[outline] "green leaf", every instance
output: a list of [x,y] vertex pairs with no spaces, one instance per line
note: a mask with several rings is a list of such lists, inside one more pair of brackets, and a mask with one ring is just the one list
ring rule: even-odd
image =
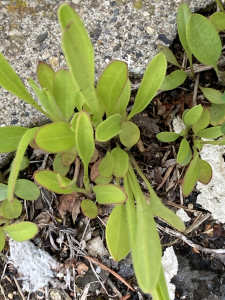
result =
[[46,115],[42,108],[37,104],[31,96],[18,76],[15,72],[11,67],[0,51],[0,86],[1,86],[8,91],[25,101],[31,105],[45,115]]
[[[71,188],[68,188],[64,189],[60,187],[57,175],[57,173],[47,170],[37,170],[33,175],[34,179],[38,184],[39,185],[44,187],[49,190],[59,194],[70,194],[74,192],[75,191]],[[68,183],[69,186],[70,182],[72,181],[65,177],[63,177],[64,181]]]
[[127,225],[127,218],[125,206],[123,204],[120,204],[116,205],[111,213],[107,222],[106,231],[106,239],[107,245],[111,255],[115,261],[119,261],[124,258],[125,258],[128,253],[130,252],[130,248],[129,233]]
[[165,91],[171,90],[176,88],[180,86],[185,81],[187,77],[187,73],[182,70],[176,70],[169,75],[165,77],[159,89]]
[[210,88],[204,88],[200,86],[199,87],[206,98],[208,100],[212,103],[217,104],[224,104],[221,98],[222,98],[222,93],[217,90]]
[[38,187],[32,182],[28,180],[24,179],[18,179],[16,182],[15,191],[14,191],[16,195],[22,199],[29,200],[36,200],[40,195],[40,191]]
[[38,128],[33,128],[28,130],[27,130],[20,141],[18,147],[16,154],[16,157],[14,158],[10,174],[8,182],[8,188],[7,197],[10,202],[13,198],[13,195],[16,183],[17,178],[19,173],[22,160],[27,147],[32,140],[33,140]]
[[209,108],[207,107],[203,107],[203,110],[200,118],[197,122],[192,125],[192,129],[195,134],[209,126],[211,118],[211,114]]
[[107,150],[106,156],[100,161],[98,169],[100,175],[104,177],[111,177],[113,173],[115,163],[114,160],[114,156],[108,151]]
[[160,53],[154,57],[148,66],[145,73],[143,78],[135,100],[134,105],[131,112],[128,117],[128,121],[129,120],[136,114],[144,110],[155,96],[164,79],[167,67],[167,63],[166,58],[164,54]]
[[43,89],[45,88],[50,91],[50,92],[53,96],[53,82],[55,74],[54,70],[47,64],[46,63],[41,61],[42,62],[39,62],[37,69],[37,77],[40,85]]
[[140,137],[140,131],[138,127],[134,123],[129,121],[125,121],[122,125],[122,130],[119,134],[119,137],[121,142],[125,147],[130,148],[136,144],[139,141]]
[[221,54],[222,48],[220,38],[215,28],[209,20],[205,17],[199,14],[193,14],[189,19],[187,25],[187,41],[190,48],[195,57],[202,63],[206,65],[212,65],[217,71],[217,62]]
[[109,117],[104,121],[99,124],[96,130],[96,139],[101,142],[104,142],[109,140],[121,132],[122,129],[120,125],[121,117],[121,115],[120,114],[116,114]]
[[183,195],[186,197],[191,193],[194,188],[199,177],[199,175],[201,171],[201,161],[198,154],[196,153],[187,170],[183,179],[182,189],[183,191]]
[[129,158],[128,154],[123,150],[119,147],[117,147],[113,149],[111,153],[113,155],[114,159],[115,165],[113,173],[115,177],[121,178],[125,176],[128,170]]
[[62,122],[56,122],[54,123],[48,124],[43,126],[38,130],[36,135],[35,138],[35,143],[42,149],[48,152],[55,153],[63,151],[69,149],[75,145],[75,138],[74,133],[71,129],[69,125],[69,124]]
[[211,114],[211,119],[210,124],[214,126],[217,126],[222,124],[225,120],[225,104],[220,105],[214,104],[212,104],[211,107],[209,107]]
[[225,134],[225,121],[221,126],[220,131],[221,129],[222,134]]
[[20,170],[24,170],[25,169],[29,166],[30,162],[28,158],[29,157],[23,156],[20,167]]
[[57,173],[58,173],[63,176],[65,176],[68,172],[70,168],[70,166],[64,166],[62,162],[62,153],[58,153],[55,157],[53,164],[53,170]]
[[96,90],[98,98],[100,99],[100,102],[106,112],[107,117],[109,117],[115,110],[115,108],[128,80],[128,68],[126,63],[122,61],[116,60],[109,64],[105,69],[101,75],[97,84]]
[[70,123],[71,128],[75,133],[76,129],[77,119],[78,119],[79,113],[75,113]]
[[159,277],[158,282],[154,291],[152,291],[152,296],[154,300],[170,300],[170,299],[167,286],[162,265],[161,264],[161,268]]
[[191,15],[191,11],[189,7],[186,3],[181,3],[178,8],[177,13],[177,24],[179,37],[182,45],[185,51],[186,52],[191,65],[192,65],[192,52],[190,48],[188,43],[186,34],[187,24],[189,19]]
[[216,127],[207,128],[197,133],[196,135],[199,137],[210,139],[213,138],[215,139],[223,135],[221,131],[221,126],[214,126]]
[[203,109],[201,105],[200,104],[192,108],[185,114],[184,118],[184,122],[186,126],[187,126],[191,125],[195,123],[200,119]]
[[75,146],[71,148],[62,152],[62,163],[66,168],[66,166],[70,166],[75,160],[78,152],[77,151],[77,147]]
[[69,121],[74,112],[76,96],[77,92],[78,93],[76,89],[75,84],[71,75],[68,70],[62,69],[55,73],[53,88],[53,93],[56,103],[58,106],[64,117],[67,122]]
[[20,141],[23,136],[28,129],[23,127],[11,126],[7,126],[5,127],[0,127],[0,153],[5,153],[13,151],[17,149]]
[[103,185],[97,185],[93,187],[94,194],[95,192],[96,194],[96,200],[97,200],[99,204],[119,204],[125,202],[127,199],[127,195],[123,190],[123,189],[118,187],[118,186],[111,184],[107,184]]
[[4,248],[5,244],[5,235],[3,231],[4,230],[0,230],[0,250],[1,252]]
[[4,184],[0,183],[0,201],[2,201],[6,199],[7,198],[7,194],[8,186]]
[[200,159],[201,165],[201,169],[198,179],[198,181],[204,184],[208,184],[211,181],[212,177],[212,168],[211,166],[207,161]]
[[180,138],[180,134],[179,134],[172,132],[160,132],[162,133],[158,133],[156,136],[160,141],[167,142],[171,142],[175,141],[179,136]]
[[180,64],[178,63],[176,58],[171,50],[167,47],[163,45],[159,44],[158,43],[157,48],[159,53],[163,53],[165,56],[167,61],[172,64],[180,68],[182,68]]
[[218,32],[225,30],[225,14],[221,12],[216,12],[212,14],[209,18],[209,19],[215,28]]
[[129,102],[131,93],[131,87],[129,79],[128,79],[121,94],[120,95],[115,108],[113,112],[113,114],[119,113],[121,116],[126,112],[126,108]]
[[13,201],[8,201],[7,199],[2,202],[1,207],[1,215],[6,218],[9,219],[11,219],[18,218],[22,212],[22,205],[18,199],[14,198]]
[[26,222],[15,223],[11,225],[5,226],[3,229],[3,231],[7,233],[12,239],[18,242],[26,241],[27,240],[32,238],[37,234],[38,230],[38,228],[36,224],[35,223],[24,221]]
[[98,215],[98,208],[97,206],[93,201],[88,199],[84,199],[83,201],[82,199],[81,205],[81,209],[84,215],[89,218],[91,219],[95,219]]
[[97,175],[97,176],[94,181],[95,183],[99,185],[108,184],[112,181],[112,176],[108,177],[105,177],[101,175]]
[[48,99],[48,101],[51,107],[56,121],[63,122],[61,121],[65,122],[66,121],[63,115],[63,114],[59,108],[57,104],[53,95],[47,90],[45,91]]
[[183,166],[187,165],[190,161],[192,157],[192,151],[188,142],[185,138],[183,138],[180,145],[177,157],[177,163]]

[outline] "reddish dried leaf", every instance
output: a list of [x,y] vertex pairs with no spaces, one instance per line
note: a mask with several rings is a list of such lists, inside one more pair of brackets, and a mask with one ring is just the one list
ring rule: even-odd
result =
[[90,177],[91,181],[95,182],[96,178],[100,175],[98,169],[100,163],[102,159],[102,158],[100,159],[96,162],[95,163],[92,167],[91,170]]
[[63,216],[68,212],[72,213],[72,217],[76,219],[76,217],[79,212],[80,206],[80,202],[83,196],[81,193],[73,192],[74,193],[62,195],[59,200],[59,205],[58,210],[60,215]]
[[90,163],[92,163],[96,162],[99,156],[99,153],[97,149],[95,147],[94,153],[90,161]]

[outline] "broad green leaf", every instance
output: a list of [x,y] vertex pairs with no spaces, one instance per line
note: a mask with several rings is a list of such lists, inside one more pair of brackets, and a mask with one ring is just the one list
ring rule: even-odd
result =
[[209,126],[211,118],[211,115],[210,111],[208,107],[203,107],[203,110],[200,118],[197,122],[192,125],[192,129],[194,133],[197,133],[202,130]]
[[154,291],[151,293],[154,300],[170,300],[169,294],[168,291],[167,284],[165,279],[163,267],[161,266],[160,274],[159,277],[158,282]]
[[17,178],[20,170],[20,166],[23,159],[24,154],[30,142],[33,140],[38,128],[32,128],[25,132],[25,133],[19,143],[18,148],[16,153],[16,157],[14,158],[10,174],[8,182],[8,188],[7,197],[10,202],[13,198],[13,195],[16,183]]
[[119,204],[125,202],[127,199],[127,195],[122,189],[115,185],[111,184],[107,184],[103,185],[97,185],[93,187],[94,194],[95,192],[96,194],[96,200],[97,200],[99,204]]
[[191,65],[192,65],[192,53],[188,43],[186,34],[187,24],[189,19],[191,15],[191,11],[189,7],[186,3],[181,3],[178,8],[177,13],[177,24],[179,37],[182,45],[185,51],[186,52]]
[[[35,181],[39,184],[38,185],[42,186],[49,190],[59,194],[70,194],[74,192],[75,191],[71,188],[68,188],[64,189],[60,187],[57,175],[57,173],[47,170],[39,170],[35,172],[33,176]],[[64,177],[65,182],[68,182],[68,186],[71,182],[71,180],[67,179],[69,178]]]
[[115,108],[113,112],[113,114],[119,113],[121,116],[126,112],[126,108],[129,102],[130,98],[131,91],[131,87],[129,79],[128,79],[121,94],[120,95]]
[[0,201],[2,201],[6,199],[7,197],[7,192],[8,186],[4,184],[0,183]]
[[221,131],[221,126],[217,126],[213,127],[207,128],[197,133],[196,135],[199,137],[210,139],[213,138],[215,139],[223,135]]
[[54,70],[47,64],[46,63],[41,61],[42,62],[39,62],[37,69],[37,76],[39,83],[42,88],[45,88],[50,91],[50,92],[53,96],[53,82],[55,74]]
[[18,179],[16,182],[15,191],[14,191],[16,195],[22,199],[29,200],[36,200],[39,196],[40,195],[40,191],[38,187],[32,182],[28,180],[24,179]]
[[90,119],[89,115],[84,111],[80,111],[77,121],[77,126],[75,134],[76,134],[76,144],[78,152],[79,155],[84,165],[84,174],[87,175],[88,171],[88,165],[93,155],[95,150],[94,135],[93,128]]
[[0,127],[0,153],[4,153],[13,151],[17,149],[20,141],[23,136],[28,129],[23,127],[11,126],[7,126],[5,127]]
[[64,151],[68,149],[69,149],[75,145],[75,140],[74,133],[71,129],[69,125],[69,124],[62,122],[57,122],[49,124],[43,126],[38,130],[36,135],[35,138],[35,143],[42,149],[48,152],[55,153]]
[[221,139],[213,141],[207,141],[207,144],[220,145],[225,145],[225,137],[224,135]]
[[121,178],[125,176],[128,170],[129,158],[128,154],[123,150],[119,147],[117,147],[113,149],[111,153],[113,155],[114,159],[115,165],[113,173],[115,177]]
[[221,99],[224,105],[225,101],[225,92],[223,92]]
[[128,81],[128,67],[126,63],[122,61],[116,60],[109,64],[105,69],[101,75],[97,84],[96,91],[101,104],[106,112],[107,117],[109,117],[115,110],[115,108],[124,89],[127,81]]
[[77,147],[75,146],[71,148],[62,152],[62,164],[65,166],[69,166],[75,161],[77,154]]
[[193,14],[189,19],[187,25],[187,30],[186,32],[188,45],[196,58],[202,63],[206,65],[210,65],[214,67],[217,72],[217,62],[221,54],[222,48],[220,38],[215,28],[209,20],[205,17],[199,14]]
[[1,207],[1,215],[6,218],[9,219],[11,219],[18,218],[22,212],[22,205],[18,199],[14,198],[13,201],[8,201],[7,199],[2,202]]
[[111,183],[113,177],[112,176],[108,177],[105,177],[99,174],[95,179],[94,182],[99,185],[107,184]]
[[192,108],[185,114],[184,118],[184,122],[186,126],[187,126],[191,125],[195,123],[200,119],[203,109],[201,105],[200,104]]
[[96,218],[98,215],[98,208],[96,204],[91,200],[87,199],[83,199],[85,200],[82,200],[81,205],[81,209],[84,215],[89,218],[92,219]]
[[18,76],[15,72],[11,67],[0,51],[0,86],[1,86],[8,91],[25,101],[31,105],[45,115],[47,114],[43,111],[43,110],[34,100],[31,96]]
[[63,114],[59,108],[57,104],[53,95],[46,89],[46,92],[45,90],[48,100],[48,101],[51,107],[56,120],[57,121],[62,122],[66,122],[65,117],[64,118]]
[[62,69],[55,73],[53,88],[53,93],[56,103],[58,106],[64,117],[67,122],[69,121],[74,112],[76,95],[77,91],[72,77],[68,70]]
[[185,81],[187,77],[187,73],[182,70],[177,70],[173,72],[170,75],[166,76],[165,77],[159,89],[165,91],[171,90],[176,88],[180,86]]
[[79,113],[75,113],[70,123],[71,128],[75,133],[76,129],[77,119],[78,119]]
[[217,126],[222,124],[225,120],[225,104],[220,105],[214,104],[212,104],[211,107],[209,107],[211,114],[211,119],[210,124],[214,126]]
[[107,222],[106,231],[106,239],[107,245],[111,255],[115,261],[119,261],[124,258],[126,257],[126,256],[130,251],[129,230],[128,232],[127,221],[126,209],[124,205],[125,204],[120,204],[116,205],[111,213]]
[[216,12],[212,14],[209,18],[209,19],[218,32],[225,30],[225,14],[221,12]]
[[198,179],[198,181],[204,184],[208,184],[211,181],[212,177],[212,168],[211,166],[207,161],[200,159],[201,165],[201,169]]
[[204,88],[200,86],[199,87],[206,98],[208,100],[212,103],[217,104],[224,104],[221,98],[222,98],[222,93],[220,91],[210,88]]
[[32,238],[37,234],[38,230],[38,228],[36,224],[35,223],[24,221],[26,222],[15,223],[11,225],[5,226],[3,229],[3,231],[7,233],[12,239],[18,242],[26,241],[27,240]]
[[111,153],[107,151],[106,156],[100,161],[98,169],[100,175],[104,177],[111,177],[113,173],[114,167],[115,166],[114,157]]
[[172,132],[160,132],[162,133],[158,133],[156,136],[160,141],[167,142],[171,142],[175,141],[179,136],[180,138],[180,134],[179,134]]
[[24,170],[25,169],[29,166],[30,162],[28,158],[29,157],[23,156],[20,167],[20,170]]
[[159,44],[158,43],[157,48],[159,53],[163,53],[165,56],[167,61],[172,64],[180,68],[182,68],[180,64],[178,63],[176,58],[171,50],[167,47],[163,45]]
[[122,130],[119,134],[119,137],[121,142],[125,147],[130,148],[136,144],[139,141],[140,137],[140,131],[138,127],[134,123],[129,121],[125,121],[122,125]]
[[4,230],[0,230],[0,250],[1,252],[4,248],[5,244],[5,235],[3,231]]
[[120,114],[116,114],[109,117],[104,121],[99,124],[96,130],[96,139],[101,142],[104,142],[109,140],[121,132],[122,129],[120,125],[121,117],[121,115]]
[[201,171],[201,161],[199,157],[198,153],[196,153],[187,170],[183,179],[182,189],[183,193],[184,196],[186,197],[191,193],[195,186],[198,179],[199,175]]
[[183,166],[187,165],[190,161],[192,157],[192,151],[188,142],[185,138],[183,138],[180,145],[177,157],[177,163]]
[[222,134],[225,134],[225,121],[221,126],[220,131],[221,129]]
[[61,174],[59,175],[65,176],[68,172],[70,168],[70,166],[64,166],[62,162],[62,153],[60,153],[62,152],[58,153],[55,157],[53,164],[53,170],[57,173]]
[[129,120],[136,114],[144,110],[155,96],[164,79],[167,67],[167,63],[166,58],[164,54],[160,53],[154,57],[148,66],[145,73],[143,78],[135,100],[134,105],[131,112],[128,117],[128,121]]

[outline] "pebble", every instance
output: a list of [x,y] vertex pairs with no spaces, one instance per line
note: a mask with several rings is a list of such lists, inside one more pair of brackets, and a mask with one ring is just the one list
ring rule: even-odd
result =
[[71,1],[75,4],[79,4],[81,0],[73,0]]
[[58,58],[56,57],[54,57],[50,59],[49,62],[52,66],[57,68],[59,64],[58,63]]
[[145,11],[143,13],[144,18],[145,17],[146,17],[150,16],[149,12]]
[[62,298],[61,294],[57,291],[55,290],[51,290],[50,292],[50,296],[51,300],[61,300]]
[[44,33],[37,36],[37,42],[41,43],[42,42],[47,38],[48,34],[48,32],[44,32]]
[[10,31],[9,31],[8,35],[11,36],[17,35],[21,35],[23,34],[19,31],[17,31],[19,30],[15,28],[13,29]]
[[151,26],[149,26],[144,29],[146,30],[148,34],[152,35],[154,32],[155,31],[153,27]]
[[9,293],[8,296],[9,299],[12,300],[13,298],[13,294],[11,293]]
[[51,54],[49,53],[45,53],[42,55],[43,59],[48,59],[49,58]]

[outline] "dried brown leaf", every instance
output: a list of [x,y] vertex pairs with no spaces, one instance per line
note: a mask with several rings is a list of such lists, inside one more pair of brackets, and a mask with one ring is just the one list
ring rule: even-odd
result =
[[99,156],[99,153],[97,149],[95,147],[94,153],[90,161],[90,163],[92,163],[96,162]]
[[72,213],[72,217],[76,219],[77,214],[79,213],[80,203],[80,202],[83,197],[83,196],[81,193],[73,192],[74,193],[62,195],[59,200],[59,205],[58,210],[60,215],[63,216],[68,212]]
[[99,175],[99,171],[98,170],[100,162],[101,162],[102,158],[100,159],[96,162],[95,163],[92,167],[91,170],[90,177],[91,181],[92,181],[94,182]]

